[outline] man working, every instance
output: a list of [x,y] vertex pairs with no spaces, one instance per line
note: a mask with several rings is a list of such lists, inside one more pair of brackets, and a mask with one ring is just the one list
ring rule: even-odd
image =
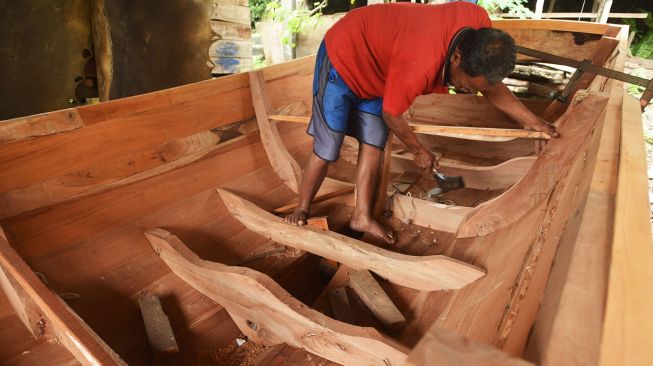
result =
[[326,174],[329,163],[337,160],[345,134],[358,138],[360,144],[358,161],[356,206],[349,225],[354,230],[368,233],[391,244],[395,241],[394,232],[380,226],[372,216],[372,200],[380,159],[387,140],[388,128],[403,142],[414,155],[414,162],[419,168],[432,169],[435,157],[417,138],[403,116],[418,95],[433,93],[447,93],[447,85],[453,85],[456,89],[473,93],[481,92],[490,102],[525,127],[557,136],[555,129],[529,111],[501,82],[515,67],[515,48],[513,38],[501,31],[492,29],[486,10],[464,1],[440,5],[431,6],[407,3],[373,5],[352,10],[328,31],[317,55],[313,91],[313,111],[308,131],[314,138],[313,153],[305,169],[301,184],[298,208],[285,219],[289,223],[302,226],[307,221],[310,205]]

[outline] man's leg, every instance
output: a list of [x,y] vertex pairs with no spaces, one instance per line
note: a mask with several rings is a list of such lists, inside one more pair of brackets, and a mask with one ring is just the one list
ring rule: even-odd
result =
[[350,227],[354,230],[367,233],[389,244],[393,244],[396,240],[393,231],[382,227],[372,216],[372,198],[374,194],[376,179],[382,154],[382,150],[373,146],[361,143],[359,149],[358,166],[356,184],[357,191],[356,202],[356,206],[350,222]]
[[285,222],[295,225],[306,225],[310,210],[310,204],[320,187],[326,175],[329,163],[329,162],[320,158],[313,153],[308,162],[303,174],[299,194],[299,200],[298,207],[289,215],[285,217]]

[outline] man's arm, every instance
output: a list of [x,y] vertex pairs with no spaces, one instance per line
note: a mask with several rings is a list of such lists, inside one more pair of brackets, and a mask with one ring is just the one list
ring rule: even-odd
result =
[[408,148],[414,154],[414,162],[419,168],[428,169],[432,169],[434,161],[434,155],[420,142],[408,123],[404,118],[403,115],[393,116],[383,111],[383,117],[388,127]]
[[495,106],[519,123],[525,128],[543,132],[553,137],[558,137],[559,135],[554,126],[551,125],[534,114],[519,101],[507,87],[502,82],[498,82],[489,89],[482,92],[485,97]]

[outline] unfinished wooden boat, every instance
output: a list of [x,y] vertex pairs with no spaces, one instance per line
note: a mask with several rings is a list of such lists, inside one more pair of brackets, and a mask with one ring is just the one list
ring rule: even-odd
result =
[[[279,216],[293,207],[303,164],[312,150],[303,122],[310,111],[313,57],[245,73],[126,99],[6,121],[0,124],[0,284],[5,292],[0,301],[0,364],[255,364],[259,365],[314,364],[376,365],[527,364],[645,365],[653,338],[653,264],[639,104],[623,92],[622,82],[584,75],[575,85],[569,104],[544,100],[523,100],[528,107],[556,123],[562,136],[543,143],[545,136],[526,133],[480,97],[468,95],[435,95],[420,97],[407,113],[415,129],[437,154],[442,171],[464,177],[468,187],[435,198],[425,195],[437,183],[413,167],[409,155],[397,140],[386,147],[377,210],[400,236],[397,245],[383,246],[346,229],[353,202],[357,144],[347,141],[339,161],[333,165],[312,209],[312,216],[327,216],[328,228],[287,226]],[[627,29],[610,25],[555,21],[502,21],[495,24],[512,34],[518,44],[622,70]],[[138,303],[142,292],[158,295],[178,345],[178,352],[154,361]]]

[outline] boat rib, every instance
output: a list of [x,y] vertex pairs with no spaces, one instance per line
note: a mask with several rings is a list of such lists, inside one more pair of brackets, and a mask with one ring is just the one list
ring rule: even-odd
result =
[[308,308],[290,295],[267,275],[244,267],[232,267],[218,263],[202,260],[174,235],[162,229],[146,231],[145,235],[155,251],[174,273],[191,286],[224,307],[232,317],[241,331],[254,341],[269,345],[285,343],[301,348],[332,361],[346,365],[359,365],[398,366],[403,364],[407,357],[408,348],[384,336],[373,328],[358,327],[334,320],[312,309]]
[[368,269],[391,282],[400,285],[424,291],[458,289],[484,276],[486,271],[472,265],[442,255],[422,256],[412,256],[392,252],[340,234],[304,226],[300,227],[287,224],[280,218],[262,209],[248,201],[224,189],[217,189],[229,212],[250,230],[277,242],[313,253],[339,262],[357,270]]

